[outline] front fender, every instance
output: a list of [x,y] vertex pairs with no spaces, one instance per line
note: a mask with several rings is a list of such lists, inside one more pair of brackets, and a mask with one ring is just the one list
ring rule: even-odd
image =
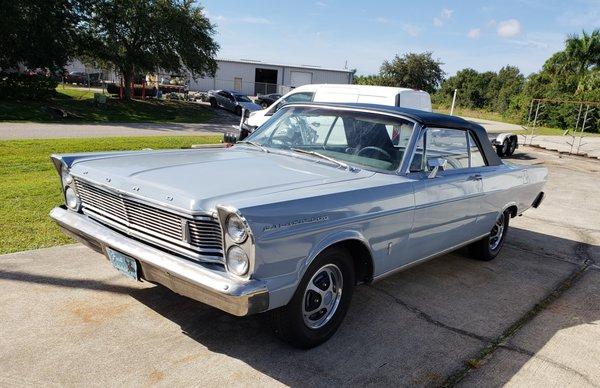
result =
[[367,239],[359,232],[355,230],[345,230],[341,231],[337,231],[326,236],[313,246],[308,255],[303,265],[300,269],[300,274],[299,279],[301,279],[308,268],[319,254],[334,244],[350,240],[355,240],[361,242],[369,252],[369,255],[372,261],[373,255],[372,249]]
[[270,303],[269,308],[271,309],[283,306],[289,303],[295,292],[302,278],[311,264],[319,254],[329,247],[335,244],[346,241],[357,241],[361,243],[368,249],[371,261],[373,257],[372,249],[366,238],[359,232],[355,230],[344,230],[340,231],[336,231],[326,235],[320,239],[311,248],[305,258],[298,260],[296,271],[292,274],[265,279],[269,286],[270,294],[269,301]]

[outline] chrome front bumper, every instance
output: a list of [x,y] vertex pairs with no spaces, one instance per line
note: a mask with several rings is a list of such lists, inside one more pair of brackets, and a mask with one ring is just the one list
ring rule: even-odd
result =
[[140,277],[150,282],[160,284],[178,293],[227,312],[239,316],[249,315],[267,310],[269,305],[269,294],[264,282],[253,280],[244,281],[232,278],[226,273],[213,270],[194,262],[168,253],[127,237],[93,220],[82,214],[73,212],[62,207],[56,207],[50,212],[50,217],[57,222],[63,231],[95,250],[105,254],[106,247],[112,248],[138,260],[141,266]]

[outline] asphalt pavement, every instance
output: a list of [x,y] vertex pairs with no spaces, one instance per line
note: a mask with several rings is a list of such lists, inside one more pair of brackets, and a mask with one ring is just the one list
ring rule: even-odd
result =
[[326,344],[308,351],[295,350],[273,337],[265,315],[237,318],[148,283],[135,282],[118,274],[102,256],[79,244],[75,244],[0,256],[0,386],[92,385],[231,386],[417,385],[514,386],[600,386],[600,202],[600,163],[582,158],[563,157],[530,149],[521,149],[513,160],[518,163],[547,165],[551,172],[543,206],[511,221],[508,239],[499,257],[490,263],[470,260],[461,249],[370,285],[357,287],[349,313],[337,334]]

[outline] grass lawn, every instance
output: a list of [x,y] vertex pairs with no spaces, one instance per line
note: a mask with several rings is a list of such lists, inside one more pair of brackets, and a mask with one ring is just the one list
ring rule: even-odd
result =
[[[212,117],[212,112],[205,107],[191,102],[171,100],[143,100],[122,101],[115,98],[107,97],[107,103],[102,105],[94,104],[94,92],[84,88],[79,88],[58,86],[56,96],[48,101],[16,101],[0,100],[0,121],[58,122],[93,122],[97,123],[110,122],[168,122],[201,123],[206,121]],[[51,108],[59,108],[74,116],[69,118],[56,118]]]
[[154,137],[63,139],[0,141],[0,174],[2,181],[0,188],[0,254],[51,246],[71,242],[48,217],[49,210],[63,202],[58,175],[48,156],[53,153],[80,152],[107,150],[131,150],[147,148],[185,148],[195,144],[215,143],[221,140],[221,136],[202,136],[186,137]]
[[[467,108],[455,107],[453,115],[473,118],[496,121],[504,122],[508,123],[519,124],[515,119],[507,118],[496,112],[478,109],[471,109]],[[447,107],[439,105],[433,105],[432,107],[434,112],[439,113],[446,114],[450,114],[450,107]]]
[[[516,124],[521,124],[513,118],[507,118],[498,113],[479,109],[472,109],[457,107],[455,107],[454,114],[458,116],[474,118]],[[533,135],[539,135],[562,136],[565,130],[559,128],[541,127],[536,127]],[[438,105],[433,105],[433,111],[437,113],[449,114],[451,108]],[[512,131],[516,134],[521,135],[527,135],[531,134],[531,130],[524,130]],[[582,136],[600,136],[600,133],[584,132]],[[580,132],[576,134],[579,136]]]

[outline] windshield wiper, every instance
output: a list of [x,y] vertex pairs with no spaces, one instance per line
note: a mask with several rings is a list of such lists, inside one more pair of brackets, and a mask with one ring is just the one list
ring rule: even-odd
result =
[[349,165],[345,163],[328,156],[322,154],[314,151],[310,151],[296,148],[290,148],[290,150],[296,152],[310,155],[318,157],[327,160],[336,164],[345,169],[349,169]]
[[264,152],[269,153],[269,150],[265,147],[258,143],[253,141],[248,141],[245,140],[237,142],[237,144],[248,144],[256,147],[260,149]]

